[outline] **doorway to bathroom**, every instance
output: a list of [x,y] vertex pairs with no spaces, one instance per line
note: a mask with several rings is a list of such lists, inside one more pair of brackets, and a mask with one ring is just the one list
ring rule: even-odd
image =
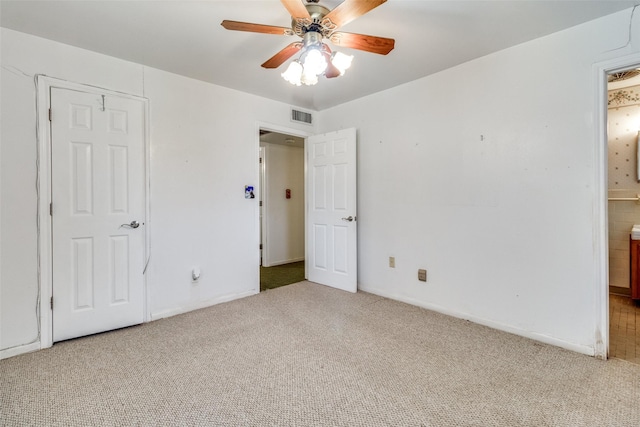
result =
[[635,68],[609,73],[607,79],[607,196],[609,272],[608,270],[609,295],[609,356],[640,364],[640,307],[634,294],[635,282],[640,282],[640,270],[632,268],[639,263],[637,259],[640,254],[635,248],[640,248],[640,232],[632,233],[633,226],[640,224],[640,68]]
[[260,269],[260,291],[276,288],[305,280],[305,205],[304,144],[306,140],[302,137],[268,130],[260,128],[260,229],[261,264]]

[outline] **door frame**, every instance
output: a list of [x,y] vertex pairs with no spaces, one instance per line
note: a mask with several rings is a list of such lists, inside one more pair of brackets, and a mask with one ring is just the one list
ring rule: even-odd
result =
[[[262,167],[259,162],[260,154],[260,130],[265,130],[297,137],[305,138],[304,149],[304,185],[305,191],[304,210],[305,224],[307,223],[308,217],[308,191],[306,191],[308,179],[307,180],[308,160],[307,151],[308,149],[307,138],[315,134],[315,132],[296,129],[265,122],[257,122],[254,134],[256,139],[255,145],[257,158],[255,163],[260,165],[257,173],[261,173]],[[256,204],[256,225],[258,230],[256,247],[259,248],[261,238],[261,234],[263,229],[260,217],[259,204]],[[307,277],[307,264],[308,260],[307,251],[307,227],[305,226],[304,236],[305,242],[305,280]],[[258,279],[256,287],[258,294],[260,291],[260,266],[258,266]],[[259,197],[263,199],[263,189],[258,185]],[[266,202],[263,206],[263,223],[266,219],[265,213],[266,211]]]
[[266,257],[267,252],[266,237],[266,218],[265,213],[267,204],[265,198],[265,194],[262,190],[263,187],[266,188],[266,151],[265,147],[258,146],[259,156],[261,160],[259,164],[258,198],[259,202],[259,227],[260,249],[260,266],[264,266],[264,260]]
[[594,343],[595,357],[600,359],[607,360],[609,353],[609,281],[608,240],[608,157],[607,118],[608,114],[607,101],[607,74],[640,66],[640,53],[635,53],[623,57],[594,64],[593,71],[595,92],[594,103],[595,120],[594,127],[595,136],[594,163],[595,178],[594,193],[594,221],[595,279],[595,339]]
[[[144,248],[145,272],[150,258],[150,212],[149,197],[150,191],[149,102],[147,98],[90,85],[72,82],[39,74],[35,76],[36,88],[36,105],[37,177],[36,181],[38,229],[37,236],[38,280],[38,302],[40,349],[53,346],[53,332],[52,311],[50,305],[50,300],[53,294],[52,269],[53,265],[52,252],[52,225],[50,213],[50,205],[52,201],[51,172],[51,129],[49,119],[49,110],[51,103],[51,88],[57,88],[101,95],[106,95],[141,101],[144,107],[144,190],[144,219],[145,227]],[[143,321],[147,323],[150,319],[147,284],[147,274],[143,275]]]

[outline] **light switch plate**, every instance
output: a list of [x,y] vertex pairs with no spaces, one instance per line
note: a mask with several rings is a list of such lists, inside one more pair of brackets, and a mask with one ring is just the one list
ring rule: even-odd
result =
[[426,282],[427,280],[427,271],[424,269],[419,269],[418,272],[418,280],[421,281]]

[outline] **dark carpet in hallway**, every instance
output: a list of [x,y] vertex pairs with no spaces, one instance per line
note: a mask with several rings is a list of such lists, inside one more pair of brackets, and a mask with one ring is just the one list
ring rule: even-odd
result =
[[273,289],[282,286],[300,282],[305,280],[304,261],[269,267],[260,267],[260,290],[264,291],[268,289]]

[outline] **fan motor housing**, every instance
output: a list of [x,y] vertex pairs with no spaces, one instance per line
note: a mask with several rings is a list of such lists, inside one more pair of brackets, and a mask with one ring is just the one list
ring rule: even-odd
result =
[[291,27],[294,33],[302,38],[308,32],[316,32],[322,34],[323,37],[329,37],[332,32],[337,28],[330,20],[325,20],[324,17],[331,11],[327,8],[317,4],[307,4],[305,7],[310,15],[311,19],[303,19],[299,20],[294,17],[292,19],[292,23]]
[[304,47],[315,46],[321,46],[323,37],[321,33],[314,31],[309,30],[305,33],[303,37],[303,41]]

